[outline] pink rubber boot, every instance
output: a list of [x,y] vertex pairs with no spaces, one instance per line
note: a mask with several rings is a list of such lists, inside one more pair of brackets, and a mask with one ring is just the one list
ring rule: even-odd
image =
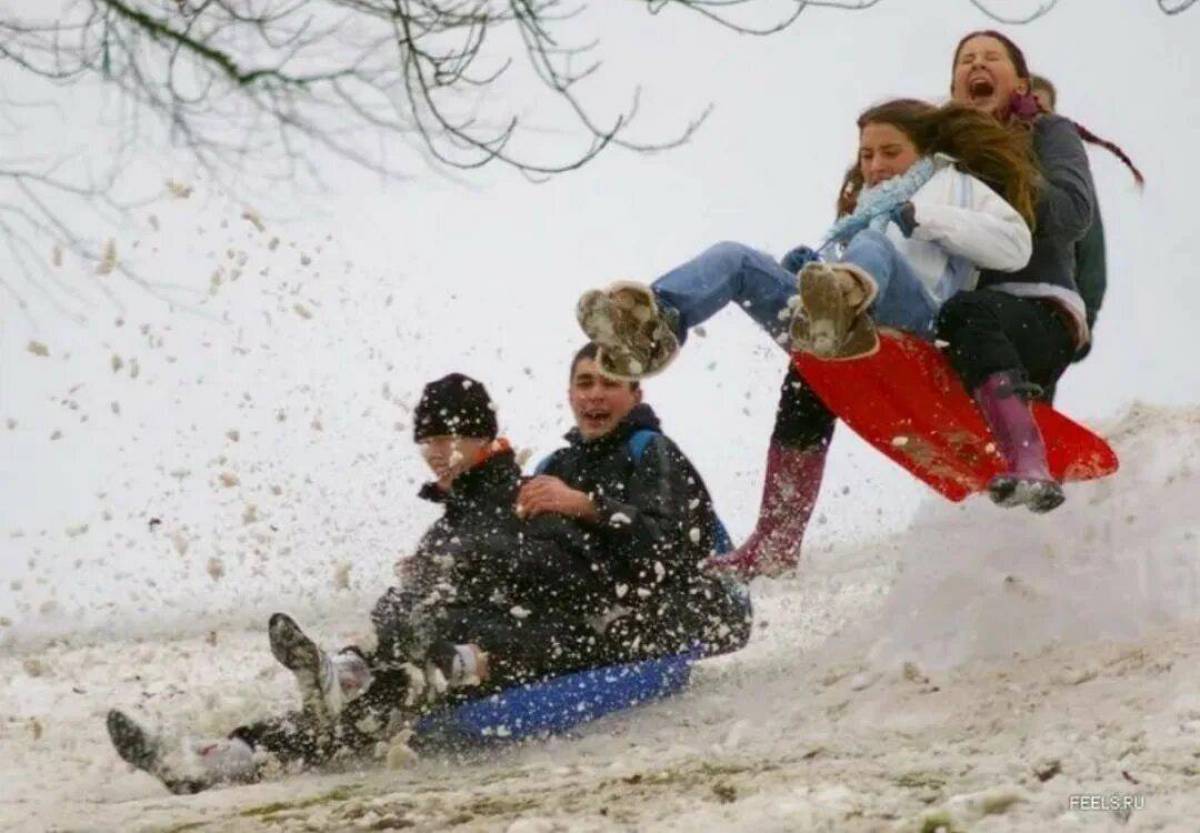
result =
[[1024,505],[1036,513],[1048,512],[1060,505],[1065,499],[1061,486],[1051,475],[1048,468],[1044,443],[1028,402],[1022,394],[1019,376],[1010,370],[991,374],[976,390],[974,396],[1009,467],[1009,471],[993,478],[987,487],[994,503],[1008,507]]
[[772,442],[768,450],[767,467],[759,516],[754,530],[742,546],[727,554],[712,557],[705,564],[709,570],[730,572],[745,580],[758,575],[776,576],[793,568],[798,564],[801,541],[817,499],[826,459],[827,445],[798,450]]

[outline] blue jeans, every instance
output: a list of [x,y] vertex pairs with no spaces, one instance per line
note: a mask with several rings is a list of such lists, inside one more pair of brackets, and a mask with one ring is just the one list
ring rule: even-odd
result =
[[709,319],[729,303],[734,302],[775,339],[787,333],[789,322],[779,316],[797,289],[796,276],[785,270],[769,255],[738,243],[722,242],[711,247],[695,258],[672,270],[654,282],[651,287],[659,302],[676,310],[679,316],[677,335],[682,345],[689,330]]
[[898,251],[892,241],[879,231],[867,229],[854,235],[840,260],[860,266],[875,279],[879,292],[871,310],[877,324],[903,329],[925,338],[932,338],[938,306],[910,265]]
[[[734,302],[780,344],[779,337],[787,333],[790,323],[786,315],[781,321],[780,314],[797,290],[797,278],[766,254],[741,244],[724,242],[711,247],[692,260],[674,269],[654,282],[651,287],[660,303],[678,312],[679,323],[677,335],[682,345],[689,329],[709,319],[727,304]],[[857,265],[872,275],[880,289],[871,311],[877,324],[905,329],[924,337],[931,337],[937,307],[912,269],[884,234],[867,228],[853,237],[840,260]]]

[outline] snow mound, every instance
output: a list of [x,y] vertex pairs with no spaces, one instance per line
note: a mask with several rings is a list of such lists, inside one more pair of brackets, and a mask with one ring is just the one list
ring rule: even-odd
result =
[[1169,409],[1135,403],[1113,426],[1101,429],[1119,454],[1122,468],[1113,476],[1099,481],[1068,485],[1068,501],[1055,512],[1039,517],[1020,510],[1000,510],[981,496],[955,505],[933,497],[919,510],[909,530],[891,543],[900,553],[895,583],[878,617],[851,636],[866,643],[869,662],[877,667],[895,667],[909,661],[928,669],[948,668],[970,660],[1041,650],[1052,645],[1106,639],[1135,640],[1149,629],[1198,616],[1200,606],[1200,409]]

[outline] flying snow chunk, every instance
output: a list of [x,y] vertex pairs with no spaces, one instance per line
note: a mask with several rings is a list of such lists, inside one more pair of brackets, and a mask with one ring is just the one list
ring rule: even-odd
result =
[[172,196],[178,199],[185,199],[189,197],[194,189],[190,186],[171,179],[167,179],[165,185],[168,191]]
[[616,512],[610,517],[609,524],[615,527],[630,525],[632,521],[627,515],[621,512]]
[[111,237],[105,244],[101,254],[100,261],[97,266],[95,272],[98,275],[107,275],[113,272],[117,263],[117,256],[115,242]]
[[908,444],[909,440],[908,436],[898,435],[892,438],[891,443],[892,447],[903,447]]
[[514,605],[509,612],[514,618],[521,619],[527,618],[530,615],[531,611],[519,605]]
[[241,217],[251,223],[260,232],[265,231],[265,226],[260,216],[256,210],[250,207],[246,207],[243,211]]

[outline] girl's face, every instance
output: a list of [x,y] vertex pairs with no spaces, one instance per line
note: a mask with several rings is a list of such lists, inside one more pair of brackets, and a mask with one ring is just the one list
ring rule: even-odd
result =
[[1003,117],[1013,92],[1028,92],[1027,80],[1020,78],[1006,48],[1002,42],[991,36],[980,35],[970,39],[963,44],[956,58],[952,86],[952,98],[956,102],[999,117]]
[[920,155],[913,141],[902,131],[894,125],[886,123],[870,123],[863,127],[860,134],[859,157],[860,172],[867,187],[872,187],[891,178],[905,173],[918,159]]

